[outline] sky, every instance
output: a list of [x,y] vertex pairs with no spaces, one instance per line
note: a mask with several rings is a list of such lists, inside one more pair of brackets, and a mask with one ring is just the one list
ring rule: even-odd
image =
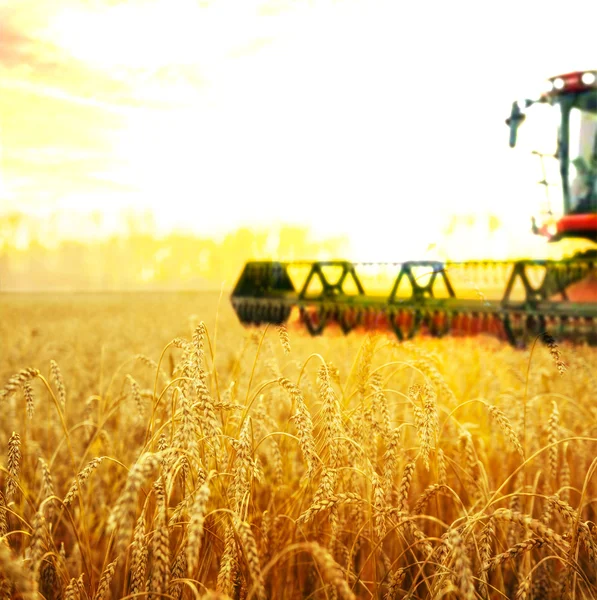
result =
[[539,163],[530,154],[533,125],[525,124],[519,149],[509,150],[505,122],[513,99],[537,95],[547,77],[597,66],[595,43],[597,3],[586,1],[560,3],[529,0],[522,2],[330,0],[0,0],[0,213],[17,210],[43,217],[56,211],[100,214],[102,227],[110,228],[123,208],[152,212],[159,232],[180,229],[214,237],[241,226],[273,227],[281,223],[304,225],[321,235],[346,234],[363,257],[387,258],[398,247],[427,247],[450,214],[471,212],[497,214],[512,231],[525,230],[541,196]]

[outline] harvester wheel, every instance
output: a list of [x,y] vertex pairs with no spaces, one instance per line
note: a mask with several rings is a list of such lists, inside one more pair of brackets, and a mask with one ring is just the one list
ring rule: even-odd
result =
[[412,339],[420,327],[422,316],[419,310],[411,311],[398,309],[390,314],[390,323],[399,341],[402,341]]
[[269,306],[269,316],[268,321],[275,325],[280,325],[286,322],[290,315],[290,309],[283,304],[275,304]]
[[281,318],[280,324],[284,324],[285,323],[289,320],[291,313],[291,307],[285,305],[281,305],[280,320]]
[[382,308],[377,311],[376,316],[376,326],[378,330],[389,330],[389,324],[388,315],[386,310]]
[[367,330],[380,331],[387,330],[389,327],[389,322],[387,313],[384,308],[375,307],[365,308],[362,319],[362,323]]
[[530,314],[526,319],[524,325],[524,340],[525,344],[532,341],[536,338],[547,332],[546,327],[546,320],[544,316],[539,315],[535,316]]
[[490,314],[489,328],[488,333],[495,336],[502,341],[506,341],[510,343],[509,335],[504,318],[501,314]]
[[367,331],[375,330],[377,326],[376,323],[376,311],[372,308],[368,307],[364,309],[362,319],[362,324]]
[[306,325],[307,329],[312,336],[320,335],[325,327],[326,323],[326,318],[323,310],[317,307],[313,308],[300,307],[300,319]]
[[247,324],[246,311],[246,307],[244,303],[245,302],[239,302],[234,304],[234,309],[236,313],[241,324],[245,325]]
[[483,315],[478,313],[474,312],[470,314],[469,327],[469,332],[468,330],[469,335],[476,335],[482,330],[483,324]]
[[338,323],[343,333],[346,334],[353,330],[357,325],[359,320],[359,316],[356,309],[352,307],[348,307],[340,310],[338,318]]
[[508,340],[512,346],[520,348],[525,346],[527,339],[526,324],[526,320],[523,314],[519,313],[510,313],[504,317],[504,327],[507,334]]
[[451,319],[449,314],[441,311],[437,311],[428,315],[426,321],[430,334],[434,337],[442,337],[449,333],[451,324]]
[[252,319],[251,306],[245,303],[242,303],[239,308],[239,313],[241,320],[245,325],[252,324]]
[[249,324],[249,325],[253,324],[254,316],[254,307],[250,304],[246,303],[241,306],[242,315],[241,319],[242,319],[244,324]]
[[267,315],[263,313],[265,313],[266,307],[259,305],[253,306],[253,323],[256,325],[260,325],[266,319]]
[[451,315],[451,335],[456,336],[462,336],[465,329],[465,314],[460,312],[456,312]]

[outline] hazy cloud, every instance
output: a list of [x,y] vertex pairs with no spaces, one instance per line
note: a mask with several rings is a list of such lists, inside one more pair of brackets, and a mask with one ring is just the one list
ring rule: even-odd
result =
[[[392,220],[378,217],[389,205],[427,213],[427,199],[446,213],[465,206],[511,212],[520,208],[522,174],[514,176],[504,123],[511,101],[551,74],[585,68],[594,55],[594,9],[575,1],[564,10],[539,1],[480,4],[469,1],[410,3],[375,0],[296,1],[286,0],[127,0],[0,0],[0,106],[3,184],[25,207],[65,196],[89,197],[90,206],[110,195],[110,184],[94,187],[99,172],[105,182],[137,188],[136,201],[167,219],[170,213],[188,223],[189,205],[195,209],[195,226],[207,229],[269,219],[312,221],[315,227],[357,230],[394,227]],[[339,206],[365,206],[367,210],[339,210]]]

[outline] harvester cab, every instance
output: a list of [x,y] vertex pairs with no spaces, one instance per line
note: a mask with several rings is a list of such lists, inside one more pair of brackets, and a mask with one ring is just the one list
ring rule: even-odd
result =
[[537,104],[549,105],[557,112],[558,122],[556,158],[559,164],[562,194],[562,209],[543,217],[539,224],[533,219],[533,232],[548,236],[553,242],[563,238],[582,238],[597,242],[597,71],[580,71],[548,79],[548,88],[537,100],[526,99],[512,103],[511,115],[506,121],[510,129],[509,147],[515,147],[519,127],[526,120],[528,109]]

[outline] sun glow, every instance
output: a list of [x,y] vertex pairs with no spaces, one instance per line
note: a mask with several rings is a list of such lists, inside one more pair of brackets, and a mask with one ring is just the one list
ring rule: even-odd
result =
[[[424,258],[502,258],[541,253],[546,244],[529,234],[531,216],[544,211],[547,200],[539,159],[531,150],[548,153],[556,138],[551,116],[539,106],[521,129],[519,148],[510,151],[504,121],[512,101],[550,75],[581,67],[577,59],[590,44],[579,32],[577,42],[546,49],[531,65],[521,59],[542,40],[543,33],[530,27],[536,13],[528,7],[518,13],[525,25],[506,48],[501,36],[481,27],[460,31],[451,8],[435,6],[433,17],[386,0],[301,3],[249,0],[208,2],[154,0],[117,3],[59,1],[54,4],[28,3],[41,57],[49,50],[60,69],[48,67],[48,60],[33,59],[28,45],[18,67],[5,72],[1,82],[6,113],[14,116],[1,131],[8,156],[3,158],[3,203],[12,210],[105,213],[104,228],[119,210],[153,214],[159,236],[177,229],[218,238],[240,227],[276,229],[288,223],[308,227],[314,237],[344,236],[350,241],[349,258],[356,260],[400,260]],[[76,218],[62,237],[87,236],[99,227],[83,227]],[[562,13],[541,5],[545,19],[560,24]],[[560,210],[559,188],[548,188],[554,212]],[[452,217],[470,217],[468,224],[449,228]],[[493,25],[511,26],[500,11]],[[472,4],[466,8],[472,18],[479,18]],[[549,165],[552,182],[559,174]],[[495,217],[500,226],[487,225]]]

